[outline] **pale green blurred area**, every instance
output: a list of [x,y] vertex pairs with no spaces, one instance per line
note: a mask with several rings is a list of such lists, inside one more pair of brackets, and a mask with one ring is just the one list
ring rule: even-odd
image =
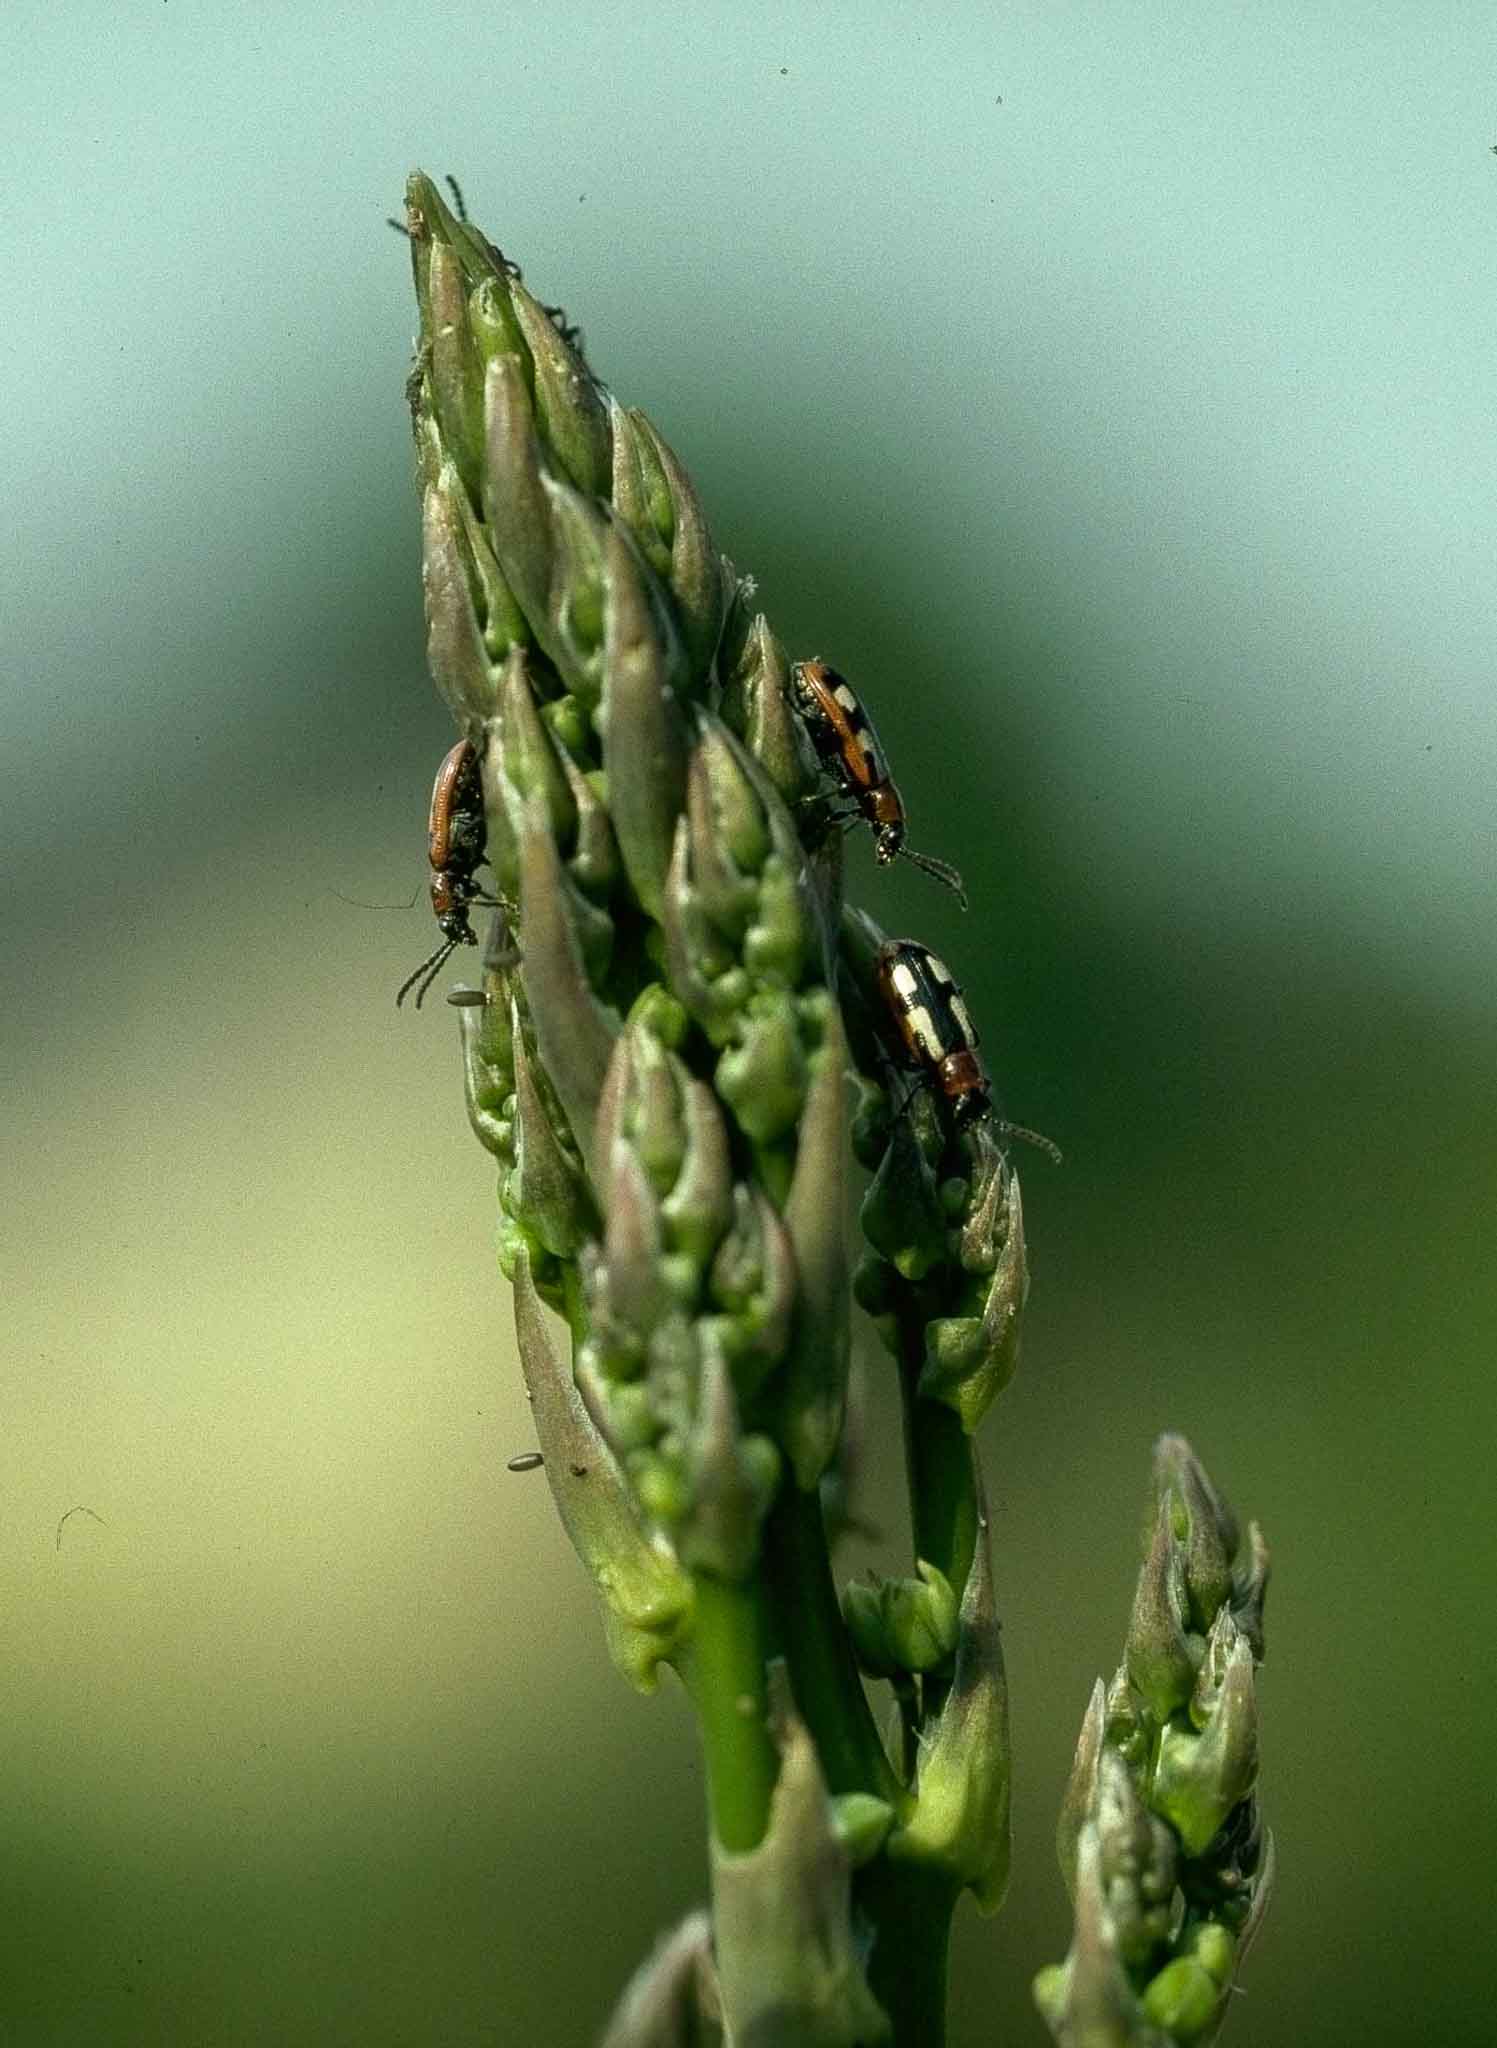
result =
[[[966,870],[968,919],[922,877],[853,868],[869,907],[946,952],[970,991],[1008,1108],[1067,1148],[1065,1171],[1023,1159],[1036,1276],[1024,1370],[987,1434],[1019,1766],[1015,1895],[996,1926],[964,1911],[956,1953],[955,2048],[1041,2038],[1026,1980],[1067,1938],[1050,1831],[1086,1689],[1120,1647],[1150,1438],[1180,1427],[1276,1547],[1264,1748],[1283,1884],[1229,2038],[1249,2044],[1486,2039],[1492,1806],[1493,864],[1497,137],[1490,10],[1438,3],[1200,10],[1158,5],[684,8],[95,5],[7,10],[3,465],[5,1064],[0,2038],[31,2048],[95,2044],[586,2043],[638,1953],[702,1894],[698,1763],[679,1696],[640,1702],[615,1677],[541,1480],[502,1469],[530,1441],[493,1254],[492,1174],[464,1127],[450,1013],[395,1014],[393,989],[430,943],[426,908],[376,912],[422,885],[425,795],[449,730],[422,671],[416,515],[401,390],[413,317],[403,249],[385,226],[411,164],[461,173],[477,217],[585,327],[598,369],[671,437],[794,652],[835,658],[874,706],[923,844]],[[865,1503],[897,1539],[895,1461],[881,1443]]]

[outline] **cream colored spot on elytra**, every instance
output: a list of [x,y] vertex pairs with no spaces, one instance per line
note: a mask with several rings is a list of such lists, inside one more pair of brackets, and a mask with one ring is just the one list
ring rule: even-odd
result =
[[907,1012],[909,1037],[932,1062],[939,1062],[945,1055],[945,1048],[929,1011],[923,1004],[917,1004]]

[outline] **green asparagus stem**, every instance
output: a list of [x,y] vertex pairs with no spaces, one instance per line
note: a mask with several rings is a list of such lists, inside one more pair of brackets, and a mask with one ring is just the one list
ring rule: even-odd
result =
[[[975,1431],[1014,1371],[1028,1280],[1020,1184],[991,1115],[961,1123],[932,1082],[909,1089],[873,969],[884,934],[842,901],[840,839],[782,645],[713,537],[688,472],[653,423],[605,388],[563,316],[531,295],[514,264],[417,172],[405,209],[421,328],[409,390],[421,497],[427,645],[433,680],[478,760],[493,924],[458,1019],[469,1121],[496,1166],[500,1249],[546,1473],[568,1534],[599,1593],[610,1654],[642,1691],[673,1667],[696,1709],[708,1785],[713,1914],[688,1921],[629,1986],[607,2048],[688,2048],[720,2024],[732,2048],[935,2048],[943,2039],[949,1920],[963,1890],[994,1911],[1008,1885],[1010,1773],[1006,1687]],[[1267,1891],[1272,1858],[1256,1827],[1253,1688],[1266,1563],[1254,1531],[1244,1567],[1234,1526],[1185,1448],[1166,1440],[1155,1534],[1119,1679],[1089,1715],[1062,1826],[1062,1857],[1077,1903],[1077,1948],[1039,1993],[1058,2038],[1070,2043],[1209,2039]],[[836,1591],[826,1502],[847,1526],[849,1376],[854,1298],[891,1353],[885,1388],[905,1431],[912,1569]],[[853,1156],[868,1172],[856,1271],[846,1241]],[[868,1689],[886,1684],[898,1711],[897,1755],[885,1747]]]

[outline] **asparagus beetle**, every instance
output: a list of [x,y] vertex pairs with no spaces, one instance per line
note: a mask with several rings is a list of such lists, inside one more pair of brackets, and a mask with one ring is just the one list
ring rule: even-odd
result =
[[[961,991],[944,962],[918,941],[903,939],[884,942],[875,960],[874,979],[904,1063],[933,1084],[950,1109],[956,1130],[964,1130],[993,1113],[990,1079],[978,1052],[978,1036]],[[1018,1137],[1045,1151],[1060,1165],[1062,1156],[1052,1140],[1021,1125],[999,1118],[995,1125],[1001,1135]]]
[[875,834],[875,859],[883,866],[902,856],[951,887],[965,909],[967,900],[959,873],[947,864],[910,848],[906,843],[907,819],[902,797],[890,771],[873,723],[858,697],[841,673],[818,658],[795,665],[792,676],[797,705],[819,760]]
[[442,942],[402,984],[396,998],[397,1008],[413,986],[420,982],[414,1005],[418,1008],[449,955],[459,946],[478,943],[468,914],[471,903],[487,900],[473,876],[486,857],[486,831],[481,788],[479,756],[470,739],[457,742],[441,763],[433,785],[428,834],[428,855],[433,872],[430,887],[432,908],[443,936]]
[[991,1108],[991,1086],[977,1050],[978,1036],[958,985],[943,962],[917,940],[890,940],[880,947],[875,966],[875,980],[905,1062],[931,1080],[951,1108],[957,1129],[965,1128]]

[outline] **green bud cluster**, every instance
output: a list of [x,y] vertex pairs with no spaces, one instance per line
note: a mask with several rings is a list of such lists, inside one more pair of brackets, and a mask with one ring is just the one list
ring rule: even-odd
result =
[[1272,1839],[1263,1832],[1257,1801],[1258,1737],[1255,1672],[1263,1650],[1262,1626],[1269,1557],[1259,1529],[1251,1524],[1244,1549],[1235,1518],[1182,1437],[1164,1437],[1156,1447],[1153,1514],[1122,1664],[1109,1687],[1098,1680],[1083,1726],[1058,1828],[1059,1861],[1075,1906],[1074,1944],[1065,1963],[1040,1973],[1035,2000],[1062,2048],[1156,2048],[1212,2042],[1221,2027],[1236,1973],[1268,1905],[1274,1870]]
[[996,1912],[1006,1894],[1011,1854],[1010,1823],[1011,1771],[1007,1682],[992,1578],[986,1509],[979,1490],[979,1518],[976,1543],[956,1617],[954,1653],[948,1666],[935,1665],[935,1672],[949,1671],[949,1680],[936,1685],[926,1677],[923,1717],[917,1732],[912,1806],[901,1828],[890,1837],[889,1854],[896,1863],[944,1878],[954,1894],[970,1888],[983,1912]]
[[422,489],[429,660],[438,689],[470,734],[496,713],[497,673],[514,646],[532,650],[537,688],[558,725],[583,745],[605,687],[610,540],[617,539],[648,576],[648,602],[656,608],[675,687],[690,695],[704,690],[738,579],[713,543],[691,482],[675,455],[643,414],[621,408],[597,381],[568,331],[526,289],[516,268],[469,223],[454,216],[429,179],[417,173],[408,184],[406,214],[421,327],[409,388]]
[[739,1579],[753,1566],[763,1516],[787,1461],[801,1485],[813,1485],[838,1451],[847,1364],[841,1028],[825,972],[824,905],[788,807],[810,782],[788,698],[788,662],[764,619],[746,614],[735,570],[715,549],[687,472],[645,415],[620,406],[508,260],[417,174],[406,207],[422,332],[409,388],[422,492],[428,651],[436,684],[480,757],[489,861],[501,906],[477,1001],[460,1013],[470,1120],[500,1168],[502,1266],[571,1324],[577,1388],[646,1529],[685,1565]]
[[[574,1348],[573,1383],[650,1536],[686,1568],[741,1580],[754,1569],[764,1518],[781,1484],[814,1489],[841,1451],[848,1365],[846,1041],[837,981],[838,847],[808,804],[817,770],[793,703],[787,655],[711,536],[690,478],[651,421],[619,404],[593,374],[573,334],[528,292],[516,268],[418,173],[407,191],[407,221],[422,328],[409,390],[422,493],[428,652],[437,687],[480,756],[489,863],[501,908],[475,1000],[460,1012],[470,1121],[498,1162],[503,1270],[568,1319]],[[946,1288],[945,1304],[965,1312],[932,1335],[933,1377],[1001,1313],[987,1304],[1000,1234],[1023,1266],[1015,1186],[993,1153],[966,1222],[968,1282]]]
[[932,1670],[952,1656],[958,1641],[958,1602],[949,1581],[936,1565],[919,1559],[914,1577],[897,1577],[850,1583],[843,1592],[843,1612],[862,1668],[873,1676],[889,1678]]

